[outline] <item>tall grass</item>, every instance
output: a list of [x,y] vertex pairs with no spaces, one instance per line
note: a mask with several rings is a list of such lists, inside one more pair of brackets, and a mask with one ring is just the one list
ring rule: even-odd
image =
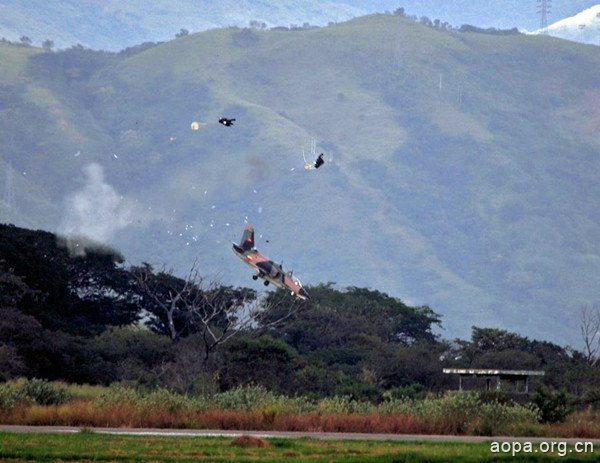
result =
[[[64,391],[64,386],[51,383],[32,383],[21,381],[0,385],[0,421],[7,424],[56,425],[95,427],[147,427],[202,428],[245,430],[364,432],[422,434],[527,435],[578,437],[600,437],[599,413],[591,410],[572,416],[564,423],[556,425],[539,424],[539,412],[535,408],[497,400],[484,400],[475,393],[452,393],[420,399],[390,398],[379,404],[356,401],[348,397],[333,397],[312,401],[304,397],[289,397],[273,393],[260,386],[239,387],[225,392],[209,395],[188,395],[175,393],[165,389],[143,390],[116,384],[83,400],[72,393],[67,399],[46,403],[45,399],[53,388]],[[47,393],[30,394],[41,390]]]

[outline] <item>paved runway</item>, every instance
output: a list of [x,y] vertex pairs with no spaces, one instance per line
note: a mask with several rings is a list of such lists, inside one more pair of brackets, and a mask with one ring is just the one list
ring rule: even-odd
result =
[[89,428],[54,426],[36,426],[0,425],[0,432],[34,433],[77,433],[84,429],[98,433],[146,436],[209,436],[232,437],[243,435],[249,435],[264,438],[309,438],[327,440],[344,440],[351,439],[355,440],[430,441],[462,442],[509,441],[545,442],[556,441],[573,443],[578,442],[592,442],[596,445],[600,445],[599,439],[572,438],[509,437],[505,436],[463,436],[441,435],[384,434],[355,433],[317,432],[248,431],[208,430],[174,429],[130,428]]

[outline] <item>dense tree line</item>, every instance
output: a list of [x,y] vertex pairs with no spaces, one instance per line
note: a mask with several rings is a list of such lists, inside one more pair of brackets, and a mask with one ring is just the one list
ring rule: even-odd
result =
[[[342,395],[377,401],[386,395],[413,395],[428,391],[441,391],[455,386],[454,380],[441,372],[444,366],[546,370],[545,383],[551,388],[564,390],[581,403],[598,404],[600,397],[600,370],[587,361],[585,354],[544,341],[537,341],[503,330],[474,327],[471,340],[445,341],[435,334],[435,327],[441,327],[441,316],[427,306],[413,307],[376,290],[352,287],[340,291],[331,283],[310,287],[311,301],[299,303],[285,291],[272,292],[262,299],[251,289],[230,287],[220,284],[204,285],[197,272],[184,278],[148,266],[124,267],[122,256],[115,250],[79,241],[77,255],[70,255],[66,244],[50,233],[0,225],[0,381],[22,376],[101,384],[123,381],[171,387],[180,391],[216,391],[254,382],[277,392],[317,396]],[[248,313],[261,314],[248,319]]]

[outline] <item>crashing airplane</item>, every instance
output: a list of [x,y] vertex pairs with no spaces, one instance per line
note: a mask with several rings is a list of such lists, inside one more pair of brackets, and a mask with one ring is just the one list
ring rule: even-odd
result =
[[291,294],[303,300],[309,299],[309,295],[303,287],[299,280],[293,277],[291,272],[284,272],[281,265],[270,260],[259,252],[254,246],[254,229],[250,224],[245,227],[240,245],[233,243],[233,250],[236,255],[246,263],[255,269],[256,274],[251,277],[256,281],[260,276],[264,281],[264,285],[267,286],[271,283],[276,286],[283,289],[289,290]]

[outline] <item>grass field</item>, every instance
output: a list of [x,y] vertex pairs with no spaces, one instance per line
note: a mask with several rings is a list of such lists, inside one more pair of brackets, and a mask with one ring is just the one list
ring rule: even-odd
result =
[[[256,439],[243,440],[225,437],[147,437],[107,435],[84,431],[77,434],[34,434],[0,433],[0,462],[40,461],[47,462],[69,461],[73,462],[92,461],[131,462],[135,461],[164,462],[188,462],[192,461],[229,462],[259,461],[264,462],[422,462],[443,462],[452,461],[475,462],[515,460],[511,454],[491,453],[489,442],[479,443],[362,441],[324,441],[312,439],[290,439],[286,438]],[[593,454],[575,454],[568,451],[563,457],[558,454],[522,453],[517,454],[518,461],[596,461]]]

